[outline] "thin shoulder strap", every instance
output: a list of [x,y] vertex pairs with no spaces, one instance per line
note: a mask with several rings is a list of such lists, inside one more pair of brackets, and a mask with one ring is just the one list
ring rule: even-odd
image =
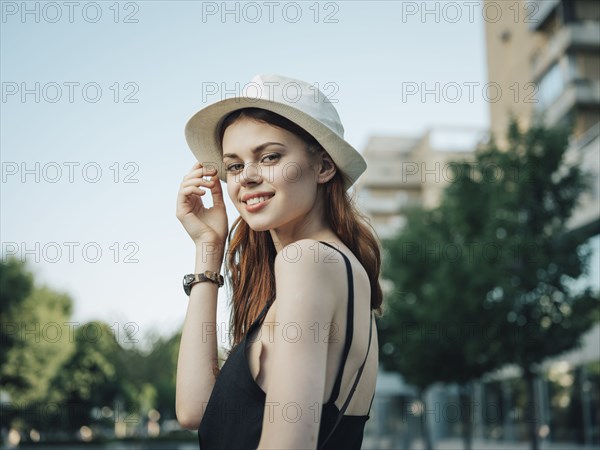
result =
[[[367,352],[365,358],[358,371],[354,382],[349,394],[340,411],[338,415],[335,423],[333,427],[328,435],[319,448],[322,449],[333,434],[335,430],[341,421],[348,406],[352,398],[358,383],[361,377],[368,355],[370,347],[372,332],[372,313],[371,313],[369,337],[369,342]],[[374,397],[373,395],[369,409],[370,412],[371,407]]]
[[[341,382],[341,377],[352,339],[353,317],[353,308],[354,298],[352,273],[350,263],[345,254],[338,249],[322,241],[318,241],[340,252],[345,259],[349,280],[348,322],[347,324],[346,341],[342,361],[331,398],[334,398],[333,394],[335,393],[335,399],[337,399]],[[370,315],[370,326],[367,353],[358,371],[354,382],[349,394],[340,411],[333,427],[319,448],[322,449],[330,438],[341,421],[348,406],[352,398],[363,371],[369,353],[372,334],[372,312]],[[370,410],[374,396],[373,396],[369,410]]]
[[328,402],[335,402],[338,398],[342,380],[343,370],[345,366],[351,345],[353,335],[354,297],[353,276],[350,262],[346,255],[338,249],[327,243],[322,241],[318,241],[338,251],[342,255],[345,262],[348,278],[348,295],[347,318],[346,332],[345,339],[345,343],[340,363],[331,395]]
[[251,325],[251,327],[260,324],[262,324],[262,319],[263,319],[274,300],[274,299],[270,298],[264,306],[255,320]]

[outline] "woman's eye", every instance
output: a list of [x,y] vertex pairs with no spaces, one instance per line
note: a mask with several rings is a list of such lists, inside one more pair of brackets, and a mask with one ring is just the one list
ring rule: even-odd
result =
[[244,166],[241,164],[235,163],[237,164],[232,164],[226,167],[226,171],[229,172],[235,171],[237,170],[241,170],[241,168],[236,167],[239,166]]
[[263,161],[267,160],[267,162],[272,162],[278,160],[280,157],[280,155],[275,153],[274,154],[270,154],[265,156],[263,159]]
[[[238,163],[234,163],[227,166],[226,167],[226,171],[229,172],[236,172],[244,169],[244,164]],[[269,154],[262,158],[261,162],[266,162],[268,163],[276,161],[280,159],[281,155],[275,153],[273,154]]]

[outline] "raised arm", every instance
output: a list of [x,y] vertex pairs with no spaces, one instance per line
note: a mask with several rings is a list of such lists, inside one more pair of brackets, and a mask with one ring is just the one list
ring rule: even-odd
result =
[[[215,381],[215,370],[217,363],[216,317],[218,286],[210,282],[201,282],[192,286],[182,333],[178,358],[176,388],[176,412],[178,421],[183,427],[194,430],[198,428],[202,419],[204,406],[209,400]],[[177,203],[177,216],[196,245],[195,273],[201,273],[207,270],[220,273],[224,255],[224,246],[227,229],[227,217],[220,183],[214,172],[202,167],[197,162],[184,178],[179,191]],[[205,193],[199,186],[211,189],[213,200],[213,207],[209,209],[204,207],[201,197]],[[211,181],[203,180],[203,176],[211,176]]]

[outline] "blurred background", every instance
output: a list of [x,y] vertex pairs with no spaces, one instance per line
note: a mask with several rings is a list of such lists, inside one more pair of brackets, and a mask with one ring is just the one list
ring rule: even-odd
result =
[[[363,441],[363,449],[597,449],[600,445],[600,327],[599,322],[600,232],[600,5],[593,0],[485,1],[200,2],[180,1],[48,2],[1,2],[0,41],[1,123],[0,244],[0,427],[2,448],[198,448],[196,433],[180,429],[174,414],[176,354],[187,301],[180,282],[194,262],[194,246],[175,217],[175,199],[181,180],[195,162],[182,133],[187,119],[206,104],[238,94],[256,73],[276,73],[313,82],[335,103],[344,124],[346,137],[367,159],[368,168],[351,192],[382,242],[384,313],[378,320],[380,367],[375,397]],[[229,346],[227,288],[220,291],[217,329],[221,355]],[[226,198],[230,225],[238,214]]]

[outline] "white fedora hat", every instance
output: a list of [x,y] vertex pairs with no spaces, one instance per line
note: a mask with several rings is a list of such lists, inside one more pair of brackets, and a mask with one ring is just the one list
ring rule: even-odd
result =
[[185,135],[188,145],[199,162],[214,165],[220,179],[226,182],[226,174],[222,167],[222,151],[218,134],[222,122],[231,112],[245,108],[259,108],[274,112],[292,121],[305,130],[319,142],[331,157],[344,176],[346,189],[353,185],[367,167],[365,160],[357,150],[344,140],[344,129],[338,114],[330,100],[318,89],[304,81],[277,75],[256,75],[244,88],[241,95],[212,103],[194,114],[185,126]]

